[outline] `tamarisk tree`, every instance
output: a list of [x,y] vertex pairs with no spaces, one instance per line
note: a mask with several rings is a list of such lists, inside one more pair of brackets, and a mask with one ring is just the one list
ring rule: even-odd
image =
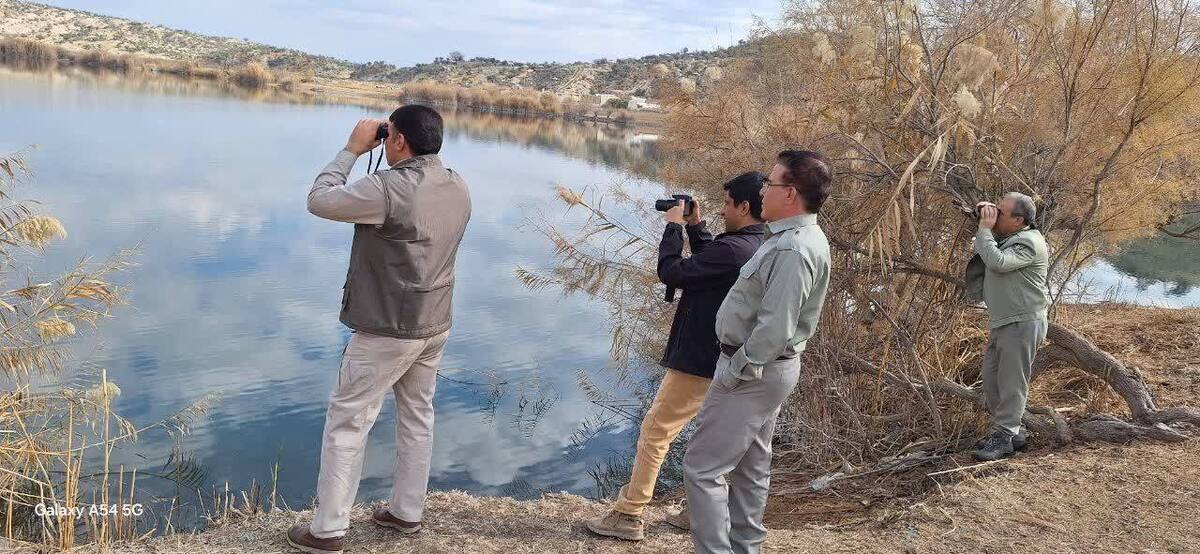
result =
[[[692,187],[713,202],[722,198],[717,184],[747,169],[768,170],[778,150],[800,147],[822,151],[835,163],[835,188],[819,219],[835,248],[833,280],[818,334],[809,344],[799,396],[785,407],[781,431],[803,463],[817,469],[838,461],[858,463],[904,452],[915,444],[958,445],[974,436],[982,420],[978,362],[984,335],[981,307],[963,298],[963,275],[976,225],[971,209],[977,201],[1019,190],[1038,202],[1037,224],[1052,245],[1050,285],[1056,311],[1085,265],[1122,241],[1164,230],[1196,205],[1200,133],[1194,107],[1200,96],[1199,21],[1188,1],[1094,0],[1067,4],[1051,0],[913,1],[820,0],[788,4],[782,28],[760,30],[739,58],[699,89],[662,81],[669,109],[662,170],[666,182]],[[1034,433],[1061,443],[1090,440],[1124,441],[1141,436],[1182,441],[1190,425],[1200,424],[1200,411],[1184,406],[1160,408],[1140,374],[1078,333],[1052,320],[1047,344],[1038,355],[1035,371],[1083,371],[1106,382],[1126,404],[1129,414],[1094,414],[1069,421],[1050,406],[1031,406],[1025,420]],[[653,301],[654,291],[637,300],[629,283],[654,280],[651,240],[595,241],[596,234],[623,232],[602,218],[593,218],[578,242],[554,233],[565,267],[555,277],[569,287],[584,279],[592,290],[624,307]],[[623,314],[624,341],[651,352],[669,323],[652,310]],[[629,338],[630,328],[646,332]]]

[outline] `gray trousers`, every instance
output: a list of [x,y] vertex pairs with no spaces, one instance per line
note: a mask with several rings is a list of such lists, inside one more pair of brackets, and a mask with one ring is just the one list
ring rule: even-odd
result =
[[[765,364],[760,380],[741,382],[731,389],[722,386],[717,378],[713,380],[697,418],[698,427],[689,444],[684,460],[685,482],[693,541],[696,553],[757,553],[768,534],[763,522],[771,471],[771,443],[780,406],[795,387],[800,374],[800,358]],[[717,371],[724,371],[730,360],[723,353],[717,365]]]
[[982,378],[985,401],[992,419],[992,431],[1002,429],[1014,435],[1020,431],[1022,417],[1026,408],[1033,361],[1040,343],[1045,339],[1049,323],[1043,318],[1035,320],[1011,323],[991,330],[988,344],[983,357]]

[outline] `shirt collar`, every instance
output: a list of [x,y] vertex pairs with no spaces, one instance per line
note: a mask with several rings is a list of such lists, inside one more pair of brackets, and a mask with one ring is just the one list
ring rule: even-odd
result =
[[735,231],[730,231],[724,234],[764,234],[766,231],[766,225],[763,223],[757,223],[744,226]]
[[400,161],[390,167],[393,169],[397,169],[405,167],[424,167],[428,166],[441,167],[441,162],[439,156],[436,154],[427,154],[425,155],[419,155]]
[[768,231],[772,234],[777,234],[791,229],[814,225],[817,221],[817,214],[802,214],[770,222],[766,224]]
[[996,238],[998,242],[1003,241],[1016,236],[1028,230],[1032,229],[1032,227],[1027,225],[1021,229],[1007,235],[1001,235]]

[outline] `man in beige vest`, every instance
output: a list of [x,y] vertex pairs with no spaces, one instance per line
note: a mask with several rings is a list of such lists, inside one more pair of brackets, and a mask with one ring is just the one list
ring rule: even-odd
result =
[[[346,146],[317,178],[308,196],[308,211],[322,218],[356,224],[339,320],[355,331],[344,352],[337,384],[330,398],[323,437],[317,491],[318,502],[312,524],[293,526],[286,535],[290,545],[306,553],[321,554],[341,553],[360,478],[367,436],[389,391],[394,395],[396,406],[396,459],[391,503],[374,511],[372,522],[406,534],[420,531],[432,452],[433,400],[437,369],[449,333],[456,254],[470,215],[471,206],[467,186],[458,174],[443,166],[438,154],[442,143],[442,118],[434,109],[412,104],[395,110],[387,121],[364,119],[357,124]],[[377,132],[386,123],[387,135],[383,142],[389,167],[347,185],[347,177],[357,158],[378,145]]]

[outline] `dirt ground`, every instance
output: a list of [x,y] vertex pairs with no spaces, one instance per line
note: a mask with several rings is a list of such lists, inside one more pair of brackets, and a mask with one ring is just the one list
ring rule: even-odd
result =
[[[849,517],[844,521],[772,529],[765,550],[776,552],[818,553],[929,552],[1181,553],[1200,552],[1200,531],[1196,523],[1200,493],[1200,444],[1193,442],[1175,445],[1151,444],[1073,448],[1048,454],[1023,455],[1006,462],[936,477],[942,485],[909,504],[878,511],[869,517]],[[580,519],[604,512],[605,505],[570,495],[549,495],[537,501],[474,497],[457,491],[430,495],[423,531],[408,538],[370,524],[368,507],[357,509],[347,538],[348,552],[380,553],[501,552],[508,554],[574,552],[687,552],[690,548],[689,536],[662,523],[672,506],[654,506],[648,513],[647,541],[633,543],[592,537],[583,527]],[[167,537],[121,546],[112,551],[121,554],[203,552],[217,554],[239,554],[289,552],[283,534],[292,523],[310,519],[310,512],[278,512],[259,519],[220,526],[199,534]],[[96,552],[96,548],[82,548],[78,552]]]
[[[770,532],[765,551],[808,553],[956,553],[963,552],[1142,553],[1200,553],[1200,440],[1173,444],[1141,442],[1124,445],[1085,445],[1056,449],[1043,446],[998,463],[976,465],[965,452],[907,473],[854,479],[818,493],[806,489],[803,480],[776,478],[767,517]],[[583,528],[582,519],[604,513],[607,505],[572,495],[549,495],[535,501],[477,497],[459,492],[430,494],[423,532],[407,538],[371,525],[367,505],[355,511],[346,551],[386,554],[416,552],[546,553],[569,552],[689,552],[690,537],[661,522],[676,506],[677,492],[647,512],[647,540],[637,543],[594,537]],[[1084,333],[1125,363],[1141,369],[1160,406],[1200,405],[1200,310],[1165,310],[1104,305],[1065,307],[1059,320]],[[311,519],[311,513],[281,511],[254,519],[219,525],[199,534],[170,536],[123,544],[109,551],[120,554],[205,552],[231,554],[290,552],[283,537],[290,524]],[[1101,408],[1120,414],[1118,401],[1093,378],[1062,373],[1053,377],[1055,389],[1034,390],[1038,401],[1081,414]],[[98,547],[84,547],[77,552],[98,552]]]

